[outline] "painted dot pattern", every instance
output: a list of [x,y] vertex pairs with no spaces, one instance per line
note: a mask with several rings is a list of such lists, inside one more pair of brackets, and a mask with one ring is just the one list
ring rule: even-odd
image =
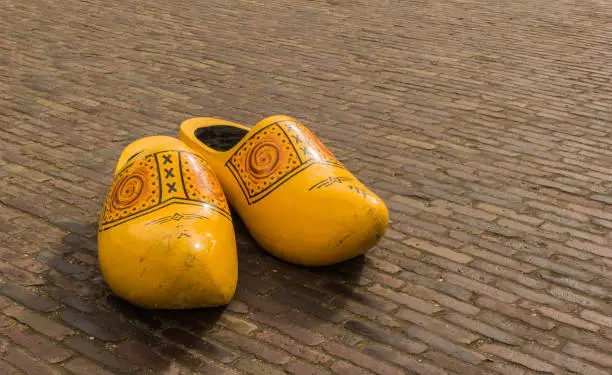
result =
[[120,172],[112,184],[109,195],[105,203],[102,218],[102,222],[110,222],[120,220],[137,212],[146,210],[159,204],[160,199],[159,190],[157,186],[159,177],[156,164],[153,155],[149,155],[145,157],[137,159],[131,164]]
[[230,211],[224,194],[221,187],[206,160],[192,152],[171,150],[134,158],[116,177],[112,185],[103,208],[99,224],[100,230],[104,230],[120,224],[133,218],[153,211],[167,203],[177,201],[206,203],[214,207],[225,216],[230,218]]
[[282,121],[266,126],[250,136],[239,149],[235,151],[226,164],[238,182],[249,204],[253,204],[285,182],[301,170],[312,164],[319,163],[324,163],[342,167],[340,163],[326,147],[307,129],[302,125],[294,121]]
[[229,209],[226,198],[220,185],[212,170],[205,159],[197,155],[189,153],[181,153],[181,167],[185,190],[188,199],[206,202],[216,207],[229,214]]
[[313,133],[300,123],[292,121],[285,121],[284,125],[287,130],[287,132],[294,141],[300,139],[295,143],[302,143],[303,147],[298,147],[298,151],[300,151],[304,160],[314,159],[316,161],[320,161],[332,164],[342,165],[336,158],[335,158],[331,152]]
[[230,159],[242,182],[249,195],[255,196],[259,194],[294,170],[298,168],[301,164],[298,154],[281,127],[277,125],[273,125],[264,129],[256,134],[243,145]]

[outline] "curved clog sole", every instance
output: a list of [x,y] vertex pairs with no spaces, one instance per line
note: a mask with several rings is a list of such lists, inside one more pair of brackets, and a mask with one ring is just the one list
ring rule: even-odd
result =
[[286,116],[272,116],[260,122],[253,128],[223,120],[211,118],[195,118],[184,121],[181,125],[179,138],[190,147],[208,159],[218,177],[231,205],[237,210],[254,238],[270,253],[289,262],[308,266],[329,265],[360,255],[376,244],[384,233],[388,224],[388,211],[382,200],[352,175],[310,131],[296,120]]

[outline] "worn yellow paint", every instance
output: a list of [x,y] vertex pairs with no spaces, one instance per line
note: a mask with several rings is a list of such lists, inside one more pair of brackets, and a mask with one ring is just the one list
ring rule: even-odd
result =
[[[261,121],[252,128],[220,119],[208,118],[194,118],[184,121],[181,125],[179,137],[186,145],[208,158],[218,177],[231,205],[237,210],[251,233],[261,246],[274,255],[289,262],[310,266],[333,264],[362,254],[377,243],[384,233],[388,224],[388,211],[383,201],[338,162],[329,150],[304,126],[294,119],[286,116],[272,116]],[[235,145],[225,151],[215,149],[211,139],[204,139],[208,133],[224,127],[239,133]]]
[[141,139],[129,145],[122,153],[115,172],[115,177],[100,217],[98,241],[100,267],[105,280],[116,295],[134,304],[145,308],[170,309],[209,307],[227,304],[234,295],[237,282],[237,255],[234,231],[225,196],[208,162],[177,139],[172,137],[156,136]]

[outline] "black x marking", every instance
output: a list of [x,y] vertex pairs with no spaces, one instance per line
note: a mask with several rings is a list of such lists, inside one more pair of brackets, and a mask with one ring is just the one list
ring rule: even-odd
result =
[[177,192],[177,190],[175,186],[176,184],[176,182],[172,183],[166,183],[166,184],[168,188],[168,193],[175,192]]
[[173,168],[168,169],[164,168],[166,174],[165,178],[174,177],[173,172]]
[[173,155],[162,155],[164,159],[163,165],[164,163],[164,165],[168,163],[172,163],[171,156]]

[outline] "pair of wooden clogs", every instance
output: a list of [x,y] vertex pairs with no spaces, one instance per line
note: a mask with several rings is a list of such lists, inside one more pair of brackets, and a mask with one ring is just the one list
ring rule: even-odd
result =
[[237,251],[231,216],[226,197],[243,220],[254,239],[271,254],[288,262],[309,266],[328,265],[360,255],[376,244],[385,231],[388,223],[388,211],[382,200],[355,178],[305,126],[288,116],[274,116],[263,120],[252,128],[213,118],[193,118],[181,123],[179,139],[163,136],[148,137],[135,141],[122,152],[115,173],[115,178],[103,208],[99,223],[99,262],[104,279],[116,295],[140,307],[166,309],[206,307],[228,304],[234,294],[238,278]]

